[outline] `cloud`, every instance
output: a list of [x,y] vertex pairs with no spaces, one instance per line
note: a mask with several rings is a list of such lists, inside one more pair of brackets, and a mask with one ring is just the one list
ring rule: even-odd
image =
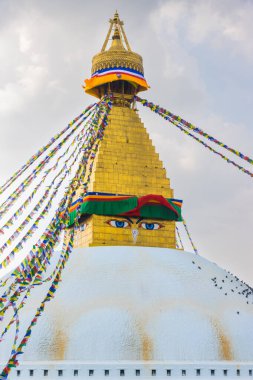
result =
[[0,90],[0,113],[4,113],[13,112],[13,110],[21,109],[29,100],[31,98],[38,92],[45,83],[47,79],[47,71],[45,67],[38,65],[21,65],[16,68],[16,81],[6,83]]
[[238,0],[210,1],[195,0],[193,3],[186,0],[177,1],[174,0],[166,2],[158,8],[152,17],[157,31],[171,38],[172,40],[180,38],[180,33],[183,32],[188,42],[194,45],[204,45],[208,44],[211,49],[225,49],[239,55],[243,54],[244,58],[248,58],[252,62],[253,48],[252,44],[253,24],[252,26],[253,10],[252,3],[248,2],[244,2],[242,7],[242,2]]
[[19,31],[19,48],[21,53],[26,53],[30,50],[32,43],[32,39],[30,34],[28,28],[23,26]]
[[37,25],[36,20],[38,17],[34,11],[31,11],[26,14],[18,14],[16,18],[12,18],[7,26],[3,31],[0,38],[0,50],[2,53],[3,65],[0,86],[0,114],[3,116],[14,111],[20,110],[34,97],[40,92],[42,87],[48,82],[48,69],[46,60],[32,36],[36,36],[35,30]]

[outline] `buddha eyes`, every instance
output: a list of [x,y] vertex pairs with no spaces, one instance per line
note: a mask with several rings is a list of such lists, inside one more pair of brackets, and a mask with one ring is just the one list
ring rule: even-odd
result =
[[[129,221],[125,220],[112,220],[114,219],[107,221],[108,224],[113,227],[118,228],[127,228],[131,226],[131,224]],[[146,230],[157,230],[163,227],[163,225],[159,223],[152,223],[144,222],[140,222],[138,226],[138,228],[142,228]]]
[[79,225],[79,229],[80,231],[84,231],[86,229],[87,225],[86,223],[81,223],[83,224]]
[[160,223],[149,223],[143,222],[141,224],[140,222],[140,226],[144,229],[149,230],[157,230],[163,227]]
[[130,226],[130,222],[126,221],[127,220],[122,221],[118,220],[109,220],[108,223],[110,225],[113,227],[120,228],[126,228]]

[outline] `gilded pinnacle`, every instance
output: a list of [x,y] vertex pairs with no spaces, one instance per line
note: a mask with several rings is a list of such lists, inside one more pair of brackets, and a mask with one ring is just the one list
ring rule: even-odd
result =
[[116,9],[113,20],[116,24],[118,22],[119,18],[119,14],[118,13]]
[[[110,86],[114,82],[124,81],[126,85],[124,88],[124,93],[131,95],[135,94],[148,88],[144,75],[142,58],[139,54],[132,52],[123,27],[123,23],[120,19],[118,12],[116,11],[113,18],[109,20],[109,29],[107,33],[106,38],[102,47],[101,52],[95,55],[92,60],[91,79],[85,80],[85,90],[86,92],[99,98],[106,92],[122,92],[122,86],[116,90],[115,86]],[[108,47],[109,41],[111,39],[111,46]]]

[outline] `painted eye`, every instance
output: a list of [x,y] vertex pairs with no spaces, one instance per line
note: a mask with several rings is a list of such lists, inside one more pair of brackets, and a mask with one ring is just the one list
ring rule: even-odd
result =
[[160,223],[150,223],[142,222],[141,225],[142,228],[148,230],[155,230],[159,229],[163,227]]
[[120,220],[109,220],[107,223],[113,227],[120,228],[125,228],[129,227],[129,223],[128,221]]
[[80,225],[80,231],[84,231],[86,229],[87,225],[88,224],[84,223]]
[[75,226],[75,230],[84,231],[86,229],[87,225],[86,223],[83,223],[77,226]]

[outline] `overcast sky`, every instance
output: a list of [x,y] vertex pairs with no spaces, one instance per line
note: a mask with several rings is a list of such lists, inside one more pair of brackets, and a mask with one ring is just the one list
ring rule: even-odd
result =
[[[253,1],[239,0],[169,0],[162,1],[148,0],[27,0],[0,0],[0,178],[1,184],[57,132],[94,100],[82,91],[83,79],[90,77],[91,57],[101,49],[108,27],[108,20],[117,9],[125,24],[125,29],[132,49],[143,56],[145,76],[151,87],[149,91],[141,95],[183,117],[233,147],[252,157],[253,128],[252,123],[253,97],[253,43]],[[200,254],[237,275],[246,282],[253,284],[253,206],[253,179],[225,162],[163,120],[140,105],[140,115],[166,168],[176,197],[184,200],[184,216]],[[253,170],[252,165],[245,164],[246,169]]]

